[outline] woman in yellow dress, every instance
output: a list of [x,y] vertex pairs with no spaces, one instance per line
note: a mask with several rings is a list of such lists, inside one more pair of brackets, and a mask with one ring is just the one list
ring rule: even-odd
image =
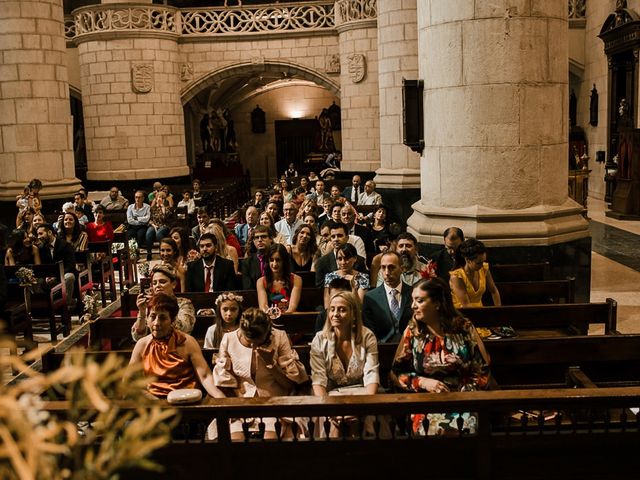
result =
[[450,272],[450,285],[455,308],[472,307],[483,307],[482,297],[487,289],[490,293],[495,306],[501,305],[500,295],[491,275],[487,260],[486,248],[483,243],[473,238],[464,241],[459,247],[456,254],[456,268]]

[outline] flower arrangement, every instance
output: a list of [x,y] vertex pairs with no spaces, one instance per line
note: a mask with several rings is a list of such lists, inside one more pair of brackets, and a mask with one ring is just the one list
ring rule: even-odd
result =
[[99,302],[97,297],[97,293],[90,290],[83,296],[83,302],[84,312],[90,316],[90,318],[96,318],[98,311],[98,306]]
[[432,260],[428,260],[425,266],[421,271],[420,274],[423,279],[428,279],[437,277],[437,263]]
[[237,303],[241,305],[243,301],[243,297],[232,292],[224,292],[217,297],[215,301],[215,306],[219,306],[222,302],[231,300],[232,301],[236,301]]
[[15,274],[19,281],[19,285],[23,287],[31,287],[37,284],[37,280],[32,269],[26,267],[22,267],[17,270]]
[[[34,360],[38,351],[21,356],[4,356],[0,357],[0,366],[10,364],[26,373],[26,379],[13,385],[0,385],[0,435],[2,442],[0,449],[0,478],[10,480],[63,480],[107,480],[115,478],[124,470],[134,468],[157,470],[162,468],[149,459],[151,453],[169,442],[171,429],[177,424],[176,411],[155,405],[145,397],[144,392],[147,381],[139,375],[140,366],[128,366],[125,359],[112,354],[99,364],[83,352],[75,350],[68,353],[59,369],[48,374],[43,374],[32,369],[24,362]],[[42,400],[44,393],[67,401],[64,410],[59,410]],[[128,408],[119,399],[129,399],[136,408]]]

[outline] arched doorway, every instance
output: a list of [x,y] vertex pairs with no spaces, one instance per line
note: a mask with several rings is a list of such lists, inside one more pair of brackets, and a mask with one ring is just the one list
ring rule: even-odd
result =
[[[328,77],[307,67],[289,62],[271,61],[262,63],[237,63],[215,71],[183,89],[182,98],[184,108],[187,154],[196,176],[204,168],[219,167],[221,162],[232,164],[237,159],[244,169],[250,171],[253,182],[265,183],[277,176],[291,161],[301,170],[308,154],[313,150],[317,128],[317,118],[323,109],[339,103],[339,85]],[[265,114],[265,127],[263,131],[252,126],[251,117],[256,108]],[[224,116],[233,123],[233,139],[236,143],[231,146],[223,128],[229,127],[214,117]],[[334,134],[334,141],[337,147],[341,147],[340,134],[337,130]],[[211,138],[207,138],[206,125],[210,125],[209,134]],[[206,121],[204,114],[210,115]],[[225,146],[220,148],[223,141]]]

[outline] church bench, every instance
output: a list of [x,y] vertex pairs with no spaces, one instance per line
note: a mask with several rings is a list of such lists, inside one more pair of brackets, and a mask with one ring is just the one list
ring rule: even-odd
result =
[[590,325],[604,325],[605,334],[617,334],[617,302],[609,298],[604,302],[564,304],[532,305],[513,305],[461,308],[461,313],[472,321],[475,326],[487,328],[505,326],[512,326],[518,334],[534,334],[538,331],[544,334],[579,334],[586,335]]
[[[106,317],[100,318],[91,324],[90,329],[90,333],[91,343],[93,347],[99,347],[101,340],[110,339],[114,344],[127,345],[132,345],[131,330],[137,317],[127,316],[125,317]],[[275,326],[284,330],[295,339],[300,337],[313,335],[315,332],[315,323],[318,312],[295,312],[297,313],[284,314],[273,322]],[[207,329],[214,323],[215,317],[207,315],[197,315],[193,330],[190,334],[202,343],[204,339]]]
[[535,262],[533,263],[503,264],[490,264],[490,271],[495,282],[509,282],[532,281],[537,281],[548,280],[550,276],[550,262]]
[[[575,303],[575,278],[570,277],[564,280],[515,281],[511,282],[496,282],[496,287],[500,293],[502,305],[524,305],[558,303]],[[490,293],[486,291],[483,300],[483,305],[493,305]]]
[[[15,274],[22,266],[5,266],[5,272],[7,280],[16,279],[8,282],[8,300],[24,298],[27,305],[27,309],[32,319],[45,317],[48,322],[48,329],[53,343],[57,342],[57,333],[62,332],[64,336],[68,336],[71,329],[71,320],[67,305],[66,287],[64,281],[64,270],[62,261],[50,264],[30,265],[23,266],[31,270],[38,283],[33,292],[29,289],[26,290],[26,297],[24,297],[23,289],[19,286]],[[52,279],[51,283],[46,281]]]
[[[485,340],[486,349],[490,357],[492,377],[495,382],[494,388],[503,389],[542,388],[601,387],[605,388],[612,387],[640,386],[640,335],[605,335],[539,338],[520,338]],[[397,343],[378,344],[381,385],[388,388],[388,376],[398,345]],[[43,371],[49,371],[59,368],[65,353],[51,350],[43,358]],[[308,344],[293,346],[306,368],[310,372],[309,360],[310,348]],[[101,362],[111,351],[95,351],[93,352],[80,352],[81,356],[88,353]],[[115,351],[118,356],[131,357],[132,343],[126,349]],[[215,350],[203,350],[204,358],[210,363]]]

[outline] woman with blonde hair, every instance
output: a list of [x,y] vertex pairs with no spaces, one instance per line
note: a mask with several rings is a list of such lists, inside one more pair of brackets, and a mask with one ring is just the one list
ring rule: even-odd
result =
[[[311,344],[310,359],[312,386],[314,394],[318,396],[377,394],[380,384],[377,340],[374,333],[363,325],[360,299],[352,292],[340,291],[331,296],[323,329],[317,333]],[[338,436],[340,423],[345,422],[355,427],[357,423],[356,419],[331,418],[332,427],[329,436]],[[365,432],[373,434],[373,418],[366,418],[365,423]],[[325,422],[317,422],[321,425]]]
[[220,221],[216,219],[209,220],[209,222],[205,231],[214,235],[217,241],[217,254],[226,259],[233,261],[235,274],[238,274],[238,265],[239,261],[236,249],[227,244],[223,229],[219,223]]

